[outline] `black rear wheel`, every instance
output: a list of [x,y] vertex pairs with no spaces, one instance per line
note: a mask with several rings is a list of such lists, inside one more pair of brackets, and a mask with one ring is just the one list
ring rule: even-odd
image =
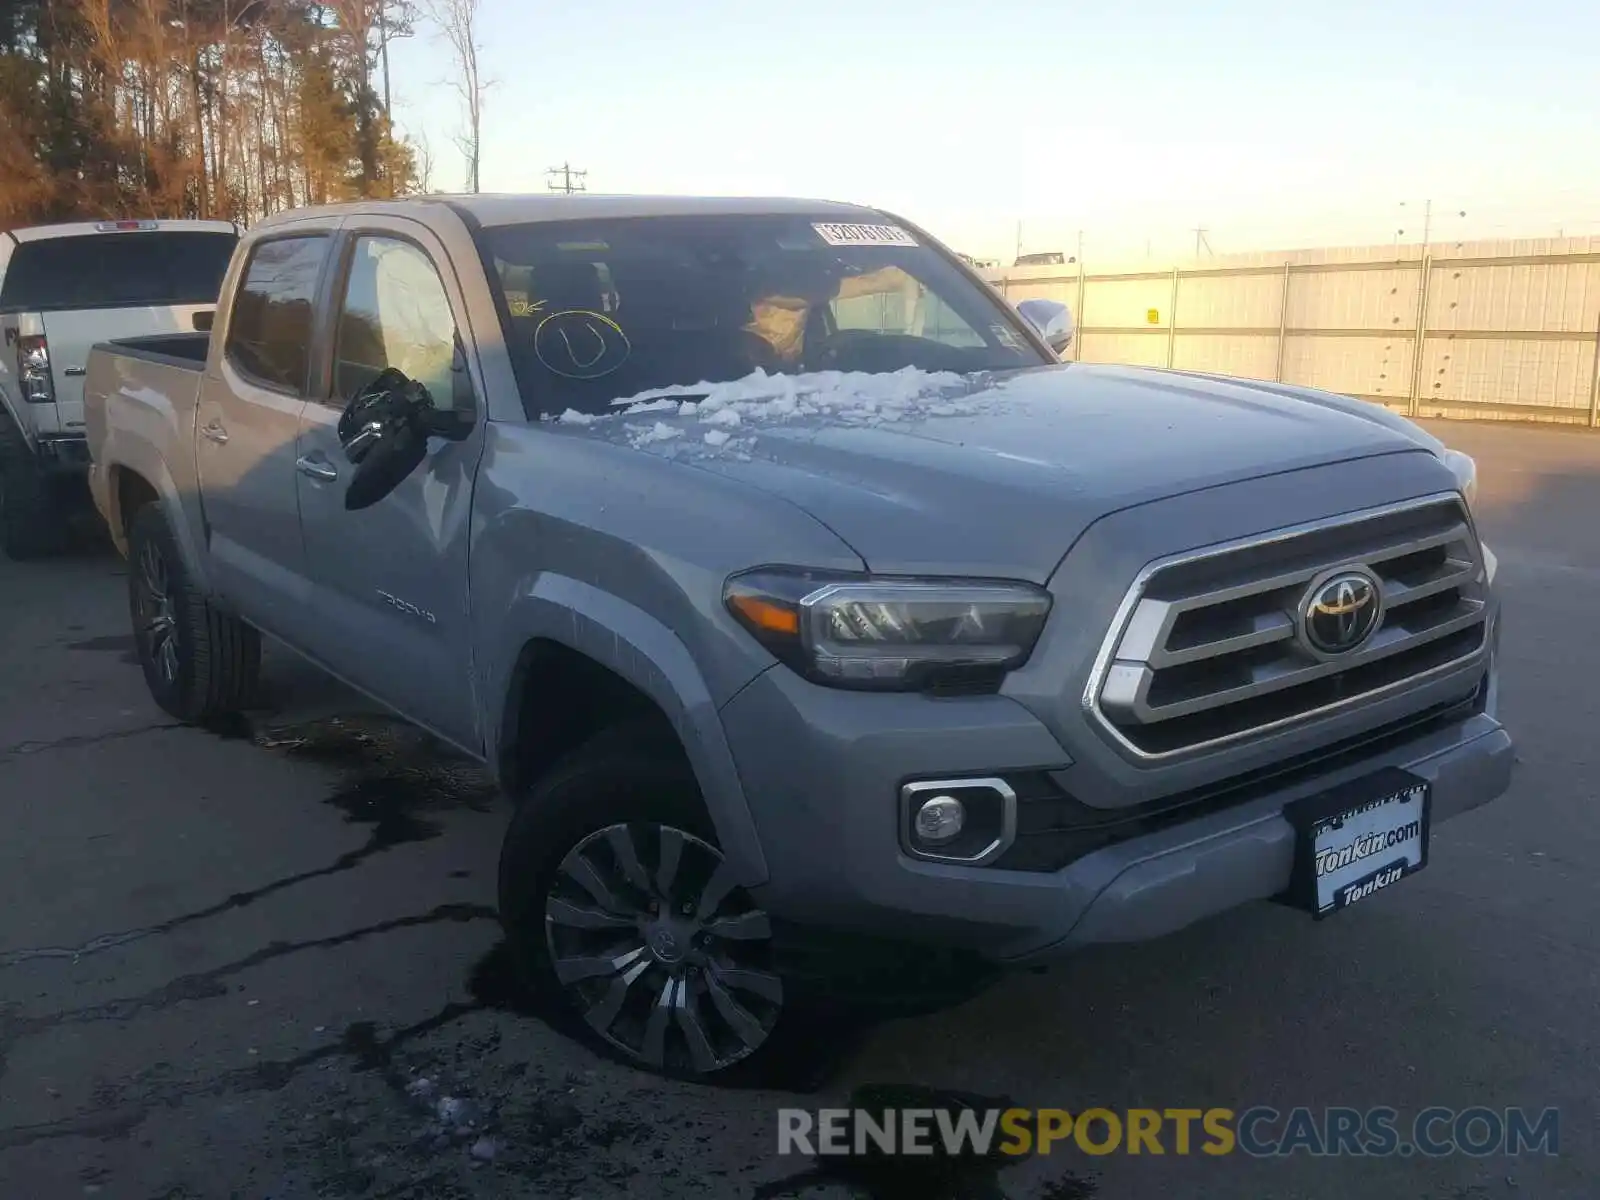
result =
[[184,722],[199,723],[247,708],[259,678],[260,634],[236,617],[217,611],[193,585],[159,504],[150,503],[138,510],[129,526],[129,603],[138,657],[153,698],[166,711]]

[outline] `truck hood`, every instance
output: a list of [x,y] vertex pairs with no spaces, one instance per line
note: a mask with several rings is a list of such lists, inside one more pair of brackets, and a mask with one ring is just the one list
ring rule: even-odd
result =
[[[878,573],[982,574],[1044,582],[1079,535],[1099,518],[1130,506],[1253,478],[1375,455],[1442,451],[1439,443],[1414,425],[1376,406],[1327,393],[1213,376],[1124,367],[1068,364],[996,376],[968,377],[907,371],[889,375],[754,376],[736,383],[674,389],[623,405],[618,416],[594,419],[567,413],[563,421],[779,495],[804,509],[840,536]],[[1272,513],[1263,513],[1262,529],[1272,528]]]

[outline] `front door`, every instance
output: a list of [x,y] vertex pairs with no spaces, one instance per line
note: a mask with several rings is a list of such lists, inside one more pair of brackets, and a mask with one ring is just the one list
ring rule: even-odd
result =
[[297,439],[308,379],[316,300],[333,241],[331,229],[275,237],[257,242],[241,272],[223,329],[223,354],[214,357],[201,381],[196,427],[196,457],[214,582],[251,622],[298,643],[307,620],[308,589],[294,469]]
[[[334,298],[332,359],[327,388],[305,405],[299,429],[296,478],[309,579],[313,581],[317,644],[310,649],[332,670],[435,732],[469,750],[481,750],[471,658],[468,567],[472,490],[483,443],[482,417],[461,346],[473,344],[458,315],[465,307],[441,246],[420,226],[402,219],[370,218],[348,232]],[[338,440],[336,426],[344,407],[385,368],[394,368],[426,386],[436,408],[477,409],[477,425],[461,440],[430,439],[424,460],[396,489],[372,506],[348,512],[344,497],[354,471]]]

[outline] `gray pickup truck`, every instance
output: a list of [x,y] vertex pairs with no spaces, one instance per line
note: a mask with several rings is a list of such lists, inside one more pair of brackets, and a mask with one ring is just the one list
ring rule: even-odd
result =
[[125,555],[140,661],[157,702],[193,723],[248,704],[264,632],[493,769],[517,805],[500,860],[501,917],[525,980],[598,1045],[656,1072],[710,1079],[769,1054],[820,997],[945,1004],[1011,966],[1040,964],[1089,944],[1151,939],[1249,901],[1275,899],[1320,919],[1393,887],[1427,864],[1434,827],[1508,788],[1513,744],[1497,720],[1495,561],[1475,532],[1473,463],[1382,408],[1309,389],[1185,373],[1062,363],[1051,347],[1071,326],[1058,305],[1013,309],[924,230],[876,209],[803,201],[541,197],[440,198],[294,211],[253,227],[232,258],[212,332],[96,346],[86,386],[92,493]]

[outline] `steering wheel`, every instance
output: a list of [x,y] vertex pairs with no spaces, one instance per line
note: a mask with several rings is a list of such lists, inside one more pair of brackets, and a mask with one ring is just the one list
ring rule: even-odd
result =
[[837,370],[870,372],[891,371],[910,365],[927,370],[963,370],[964,355],[959,350],[934,340],[907,334],[881,334],[868,330],[848,329],[836,331],[806,357],[806,370]]

